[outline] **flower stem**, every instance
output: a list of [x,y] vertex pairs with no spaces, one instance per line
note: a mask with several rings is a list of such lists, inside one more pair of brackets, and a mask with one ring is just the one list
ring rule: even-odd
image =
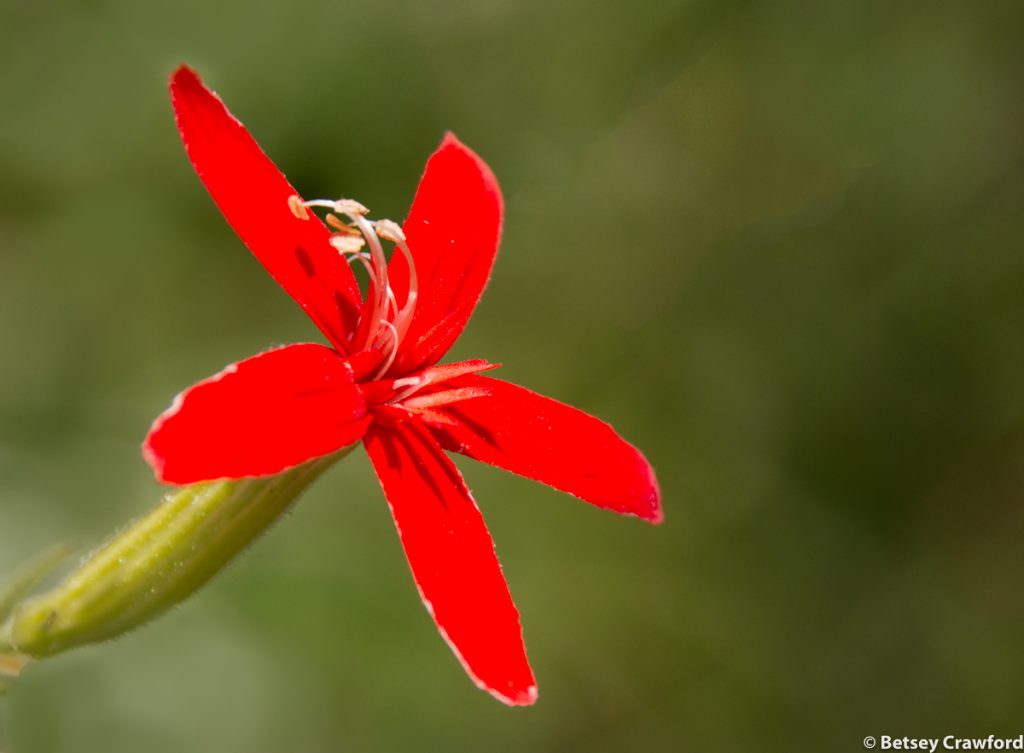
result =
[[145,624],[202,587],[252,541],[271,526],[311,482],[350,451],[351,447],[269,477],[209,482],[179,488],[168,493],[158,507],[123,530],[91,554],[53,590],[27,600],[15,607],[5,631],[0,629],[0,643],[6,641],[12,651],[35,658],[56,654],[74,647],[110,639]]

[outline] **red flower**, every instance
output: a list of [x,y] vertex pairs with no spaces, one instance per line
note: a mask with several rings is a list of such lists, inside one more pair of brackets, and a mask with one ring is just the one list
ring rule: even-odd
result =
[[[642,455],[603,422],[569,406],[481,373],[496,366],[482,360],[436,365],[463,330],[487,282],[498,245],[503,208],[499,185],[483,161],[449,133],[429,160],[405,225],[367,221],[364,208],[352,201],[303,201],[247,132],[191,69],[182,65],[171,78],[170,91],[179,131],[195,170],[232,227],[275,280],[299,303],[332,345],[300,344],[281,347],[238,362],[183,392],[155,422],[144,444],[144,455],[161,481],[177,484],[272,474],[362,440],[382,484],[424,605],[475,683],[508,704],[531,704],[536,698],[535,682],[525,654],[519,620],[478,508],[446,451],[459,453],[556,487],[600,507],[660,523],[660,495],[652,469]],[[346,256],[365,265],[369,274],[368,292],[363,296]],[[388,265],[379,239],[391,240],[399,250]],[[308,207],[327,207],[329,229]]]

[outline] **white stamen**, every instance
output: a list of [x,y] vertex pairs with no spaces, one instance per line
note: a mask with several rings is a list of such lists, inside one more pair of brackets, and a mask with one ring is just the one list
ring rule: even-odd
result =
[[406,258],[409,276],[406,303],[396,317],[396,322],[400,337],[404,338],[412,322],[418,298],[418,278],[415,264],[410,250],[403,236],[396,244]]
[[357,260],[362,264],[372,282],[374,279],[374,275],[370,260],[369,254],[364,252],[360,253],[350,254],[348,256],[349,261]]
[[[386,312],[388,283],[387,270],[387,261],[379,239],[374,230],[373,226],[360,214],[346,212],[356,226],[363,234],[370,248],[371,261],[374,273],[374,286],[375,298],[369,313],[371,323],[367,331],[365,342],[355,344],[358,350],[374,342],[379,334],[381,324],[388,323],[384,318]],[[338,202],[340,206],[344,200]]]
[[391,366],[397,354],[399,342],[398,334],[393,324],[385,320],[381,323],[387,328],[391,336],[391,345],[389,355],[373,377],[373,380],[379,379]]
[[313,207],[325,208],[334,211],[337,206],[337,202],[333,200],[316,199],[314,200],[306,200],[302,202],[303,206],[308,208]]
[[398,312],[397,300],[392,289],[389,285],[387,292],[388,316],[393,318],[393,317],[397,316]]
[[411,324],[418,296],[418,280],[414,261],[403,231],[397,223],[387,219],[376,221],[375,227],[379,236],[394,243],[402,253],[406,260],[409,271],[409,282],[406,302],[401,311],[397,313],[394,321],[401,340]]

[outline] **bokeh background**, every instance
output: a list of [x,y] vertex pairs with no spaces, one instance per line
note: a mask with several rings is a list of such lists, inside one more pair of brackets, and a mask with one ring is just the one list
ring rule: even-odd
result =
[[616,517],[492,468],[459,462],[489,523],[522,614],[542,696],[534,709],[508,710],[472,687],[421,608],[370,465],[358,452],[314,487],[290,515],[205,592],[154,625],[116,642],[32,666],[6,704],[11,753],[157,753],[185,751],[623,751],[860,750],[863,736],[1024,733],[1024,98],[1022,94],[1024,4],[717,0],[514,0],[271,2],[0,1],[0,573],[57,540],[87,548],[158,500],[159,491],[137,449],[150,421],[182,387],[268,345],[314,339],[318,333],[237,241],[194,176],[177,139],[166,94],[166,75],[183,59],[196,66],[306,196],[354,195],[381,217],[403,218],[425,158],[449,128],[488,159],[507,193],[506,231],[493,282],[453,358],[482,357],[506,363],[500,375],[600,414],[645,451],[660,473],[668,519],[660,529]]

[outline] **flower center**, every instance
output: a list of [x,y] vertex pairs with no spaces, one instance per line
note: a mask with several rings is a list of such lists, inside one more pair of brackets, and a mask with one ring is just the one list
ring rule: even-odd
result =
[[[418,283],[415,265],[403,232],[398,224],[390,220],[369,221],[366,216],[370,210],[358,202],[350,199],[327,200],[321,199],[304,201],[297,194],[288,198],[289,209],[300,219],[309,219],[309,208],[315,207],[329,210],[324,220],[332,231],[330,243],[350,263],[357,261],[363,265],[369,277],[369,283],[358,325],[349,337],[354,353],[374,349],[387,353],[374,379],[384,374],[394,361],[398,347],[411,325],[418,296]],[[396,296],[388,280],[388,265],[381,239],[392,243],[404,255],[408,268],[408,290],[404,304],[399,308]]]

